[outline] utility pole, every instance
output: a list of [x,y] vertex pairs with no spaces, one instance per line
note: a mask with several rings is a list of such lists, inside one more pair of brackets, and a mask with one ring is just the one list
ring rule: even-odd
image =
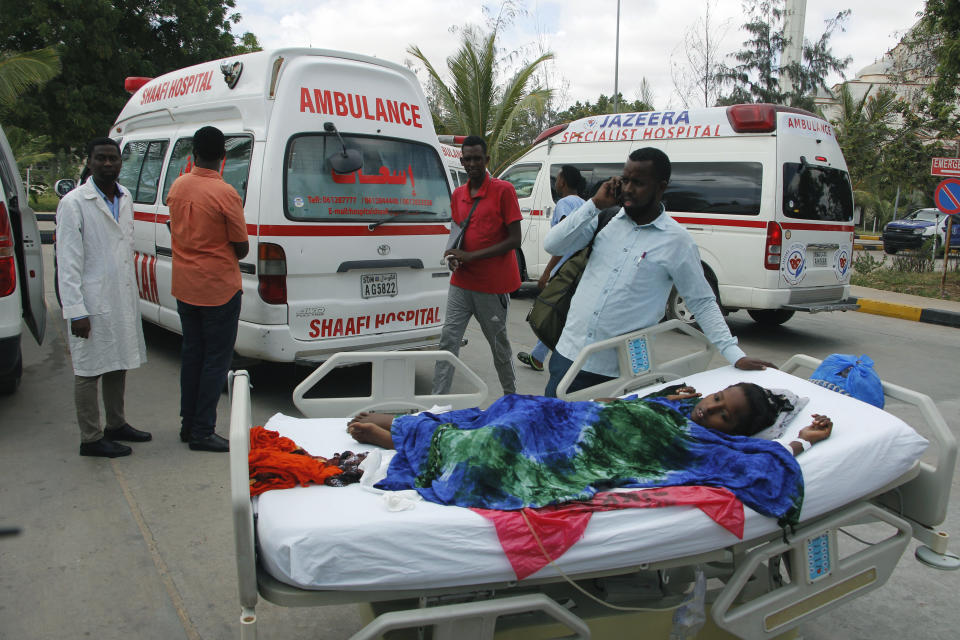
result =
[[617,0],[616,36],[615,53],[615,80],[613,101],[614,113],[619,113],[619,92],[618,88],[619,64],[619,42],[620,20],[620,0]]
[[806,0],[785,0],[784,13],[784,34],[786,43],[781,54],[780,76],[779,80],[781,93],[788,94],[793,92],[796,79],[787,70],[791,65],[800,63],[802,59],[802,50],[804,38],[804,28],[806,4]]

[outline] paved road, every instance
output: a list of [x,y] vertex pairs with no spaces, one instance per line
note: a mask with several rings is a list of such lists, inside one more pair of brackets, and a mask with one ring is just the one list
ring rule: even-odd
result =
[[[0,399],[0,464],[5,472],[0,487],[0,527],[16,525],[24,529],[20,537],[0,539],[0,638],[23,639],[97,638],[106,639],[236,638],[237,605],[228,500],[226,455],[189,452],[177,439],[179,337],[155,330],[148,331],[149,364],[129,375],[127,400],[130,423],[155,432],[154,442],[136,445],[133,457],[110,461],[78,457],[72,397],[72,376],[61,323],[51,318],[44,347],[26,345],[24,381],[16,396]],[[728,322],[748,354],[781,363],[797,351],[820,357],[836,352],[870,354],[883,378],[930,394],[955,433],[960,431],[960,393],[956,373],[960,355],[960,330],[859,313],[799,315],[778,329],[762,328],[738,312]],[[890,584],[803,628],[803,637],[810,639],[862,638],[897,640],[906,637],[952,640],[960,623],[955,594],[960,590],[960,573],[941,573],[920,566],[912,557],[915,544],[911,543]],[[352,605],[313,610],[290,610],[263,603],[258,608],[262,638],[346,638],[363,624],[361,609]],[[290,366],[266,365],[253,368],[255,421],[262,422],[278,410],[296,415],[289,393],[307,371]],[[477,326],[471,326],[462,357],[495,390],[498,386],[487,347]],[[523,321],[530,297],[517,297],[510,308],[510,330],[515,350],[529,349],[534,342]],[[546,375],[519,368],[519,392],[541,393]],[[960,536],[960,483],[955,482],[953,504],[944,529]],[[916,425],[916,415],[895,404],[888,408]],[[219,431],[225,434],[228,419],[225,399],[221,402]],[[58,310],[50,288],[49,309]]]

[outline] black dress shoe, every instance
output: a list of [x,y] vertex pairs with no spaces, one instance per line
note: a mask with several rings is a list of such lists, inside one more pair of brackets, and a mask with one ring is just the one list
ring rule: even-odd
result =
[[190,450],[200,451],[225,452],[229,452],[229,441],[215,433],[204,438],[191,440],[189,446]]
[[125,423],[122,427],[104,430],[104,437],[109,440],[114,441],[144,442],[152,440],[152,435],[148,432],[136,429]]
[[126,456],[132,454],[132,449],[128,446],[117,443],[104,437],[99,440],[91,442],[81,443],[80,448],[80,456],[92,456],[112,458]]

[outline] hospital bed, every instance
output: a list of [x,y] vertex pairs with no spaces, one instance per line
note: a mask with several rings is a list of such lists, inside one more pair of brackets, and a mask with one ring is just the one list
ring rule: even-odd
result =
[[[925,423],[927,440],[896,416],[791,375],[802,369],[813,370],[821,361],[805,355],[792,356],[779,371],[704,370],[716,352],[703,335],[676,320],[593,345],[581,353],[558,388],[570,400],[657,389],[679,379],[706,393],[745,379],[772,388],[787,388],[811,401],[786,432],[795,435],[813,413],[829,414],[836,424],[832,437],[799,456],[807,490],[798,527],[787,529],[745,507],[744,537],[739,539],[690,506],[619,510],[594,514],[582,538],[559,558],[525,580],[517,581],[488,520],[467,509],[420,502],[411,510],[390,512],[381,497],[355,484],[344,488],[317,486],[266,492],[251,503],[247,459],[251,422],[250,389],[246,372],[237,372],[231,379],[231,485],[239,587],[241,639],[256,639],[258,597],[283,607],[370,603],[378,615],[352,638],[375,639],[392,630],[428,629],[433,639],[481,640],[495,637],[623,637],[614,625],[631,614],[625,609],[671,612],[690,600],[700,572],[707,580],[705,593],[710,627],[743,639],[784,637],[800,624],[885,584],[912,536],[922,543],[916,555],[930,565],[954,569],[958,559],[947,552],[948,535],[936,528],[945,518],[958,444],[929,396],[884,382],[886,398],[913,406]],[[397,413],[445,403],[456,408],[480,405],[487,391],[483,381],[447,352],[336,354],[296,388],[293,399],[307,419],[275,415],[265,426],[291,438],[315,456],[374,448],[353,442],[345,432],[346,417],[368,409]],[[339,366],[370,362],[372,379],[370,395],[358,398],[309,398],[308,389]],[[416,363],[439,359],[451,361],[475,390],[441,397],[415,394]],[[565,393],[571,380],[589,354],[605,348],[618,349],[622,377],[584,392]],[[841,534],[855,525],[869,525],[870,541],[848,542]],[[659,632],[647,625],[643,637],[667,637],[669,626]],[[686,352],[677,355],[676,332],[685,334]]]

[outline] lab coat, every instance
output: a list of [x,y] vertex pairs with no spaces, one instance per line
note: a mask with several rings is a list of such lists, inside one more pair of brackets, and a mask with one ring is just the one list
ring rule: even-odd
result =
[[[67,320],[69,345],[75,374],[81,376],[96,376],[111,371],[135,368],[147,361],[138,301],[139,296],[134,263],[134,231],[132,198],[128,190],[120,200],[119,223],[114,220],[109,208],[94,186],[92,178],[62,198],[57,210],[56,246],[63,317]],[[70,330],[70,318],[88,316],[92,325],[88,339],[75,338]]]

